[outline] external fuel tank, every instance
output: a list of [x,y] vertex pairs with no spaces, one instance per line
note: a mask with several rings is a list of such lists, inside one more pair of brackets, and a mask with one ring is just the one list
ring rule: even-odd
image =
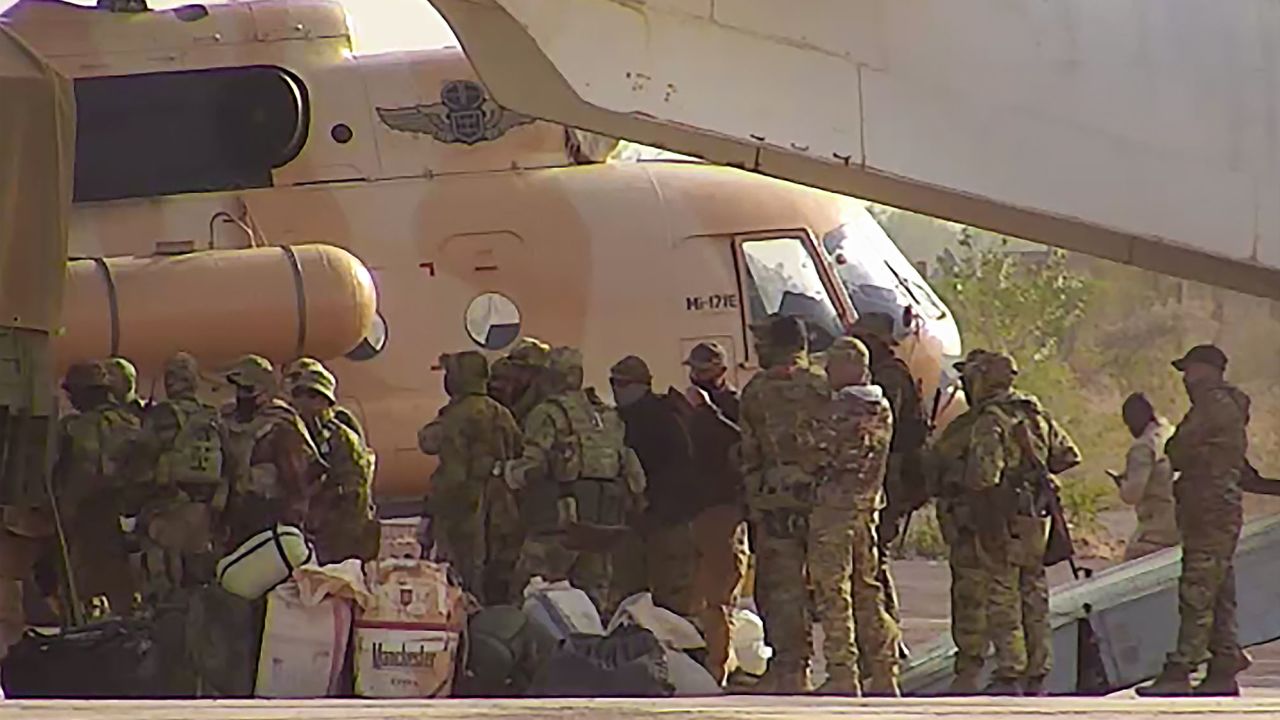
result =
[[305,354],[327,360],[354,349],[371,325],[376,311],[376,291],[369,271],[355,256],[340,248],[318,244],[227,250],[196,251],[179,255],[82,259],[70,262],[64,306],[64,331],[54,342],[59,371],[75,362],[117,355],[129,358],[140,367],[156,367],[177,350],[189,351],[210,367],[226,365],[245,353],[256,353],[278,362]]

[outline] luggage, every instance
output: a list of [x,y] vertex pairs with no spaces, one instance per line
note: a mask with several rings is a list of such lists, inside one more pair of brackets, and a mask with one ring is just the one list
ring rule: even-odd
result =
[[468,697],[518,697],[524,694],[538,669],[560,642],[542,626],[529,620],[520,608],[512,606],[492,606],[481,610],[471,617],[468,623],[466,665],[455,687],[455,696]]
[[448,566],[423,560],[388,559],[366,563],[366,580],[373,597],[372,605],[356,619],[355,689],[357,696],[371,698],[424,698],[448,696],[451,692],[455,663],[465,618],[462,590],[448,579]]
[[290,581],[278,586],[268,594],[263,634],[256,672],[255,695],[262,698],[313,698],[337,696],[341,689],[341,675],[348,647],[352,624],[351,601],[327,595],[316,604],[305,603],[295,582]]
[[696,650],[706,648],[706,642],[696,627],[689,621],[672,611],[654,604],[651,592],[642,592],[629,597],[620,604],[606,631],[611,633],[622,625],[637,625],[651,631],[665,646],[683,651]]
[[638,626],[624,625],[608,636],[573,635],[566,639],[539,670],[526,695],[532,697],[670,697],[675,691],[668,678],[667,651],[652,633]]
[[299,529],[291,526],[277,525],[251,537],[217,564],[217,580],[225,590],[248,600],[254,600],[260,598],[273,588],[289,578],[295,568],[314,563],[314,549]]
[[113,618],[66,631],[29,629],[17,644],[12,647],[0,667],[5,695],[9,698],[52,698],[93,699],[158,697],[166,694],[159,646],[152,640],[150,628],[143,622]]
[[209,586],[196,591],[192,598],[186,626],[187,646],[193,668],[198,678],[198,697],[248,698],[253,696],[266,601],[261,599],[248,600],[228,592],[217,586]]
[[547,582],[539,577],[533,577],[525,589],[522,610],[531,621],[538,624],[557,639],[564,639],[576,634],[604,636],[605,631],[596,608],[586,593],[574,587],[567,581]]
[[724,694],[724,690],[715,680],[704,666],[680,650],[666,647],[667,679],[673,690],[673,697],[710,697]]

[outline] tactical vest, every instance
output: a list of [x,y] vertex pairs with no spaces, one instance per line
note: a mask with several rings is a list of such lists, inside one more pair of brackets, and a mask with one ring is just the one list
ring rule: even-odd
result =
[[551,448],[547,481],[542,488],[533,487],[529,499],[533,501],[531,527],[548,528],[552,523],[558,529],[580,526],[613,529],[626,528],[631,498],[643,490],[643,475],[633,454],[625,444],[625,429],[619,417],[611,409],[596,407],[584,395],[572,394],[546,400],[561,413],[569,428]]
[[223,435],[220,417],[214,408],[197,402],[169,402],[168,406],[174,413],[178,426],[172,448],[161,457],[156,479],[159,483],[176,485],[197,502],[208,502],[213,500],[225,482],[223,470]]
[[[229,416],[224,419],[227,430],[226,462],[230,464],[228,476],[236,495],[255,495],[267,498],[277,498],[282,496],[275,465],[270,459],[254,465],[253,454],[258,442],[267,436],[274,428],[277,423],[287,421],[285,414],[293,412],[290,408],[279,406],[267,406],[247,422],[240,422]],[[310,442],[309,435],[303,435]]]
[[93,414],[95,423],[91,432],[77,433],[74,439],[80,450],[88,456],[97,458],[97,472],[102,479],[111,484],[118,486],[124,483],[127,479],[120,477],[119,470],[125,455],[139,428],[139,424],[133,416],[117,408],[98,410]]

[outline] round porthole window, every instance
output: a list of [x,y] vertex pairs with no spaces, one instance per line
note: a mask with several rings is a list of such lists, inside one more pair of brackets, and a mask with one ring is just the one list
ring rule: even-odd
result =
[[501,293],[489,292],[481,295],[472,300],[466,309],[465,323],[468,334],[474,343],[485,349],[493,351],[502,349],[514,342],[519,337],[521,326],[521,319],[519,310],[513,301]]
[[356,347],[346,354],[346,358],[355,361],[362,361],[371,359],[381,353],[386,345],[388,332],[386,322],[379,311],[376,315],[369,331]]

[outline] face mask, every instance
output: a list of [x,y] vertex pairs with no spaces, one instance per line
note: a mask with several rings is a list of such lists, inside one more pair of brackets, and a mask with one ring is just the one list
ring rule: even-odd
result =
[[620,407],[630,406],[645,396],[649,389],[645,385],[628,383],[629,384],[619,384],[613,385],[613,392],[615,400]]
[[690,380],[691,384],[704,390],[711,392],[721,389],[722,385],[721,380],[717,379],[699,378],[690,375]]

